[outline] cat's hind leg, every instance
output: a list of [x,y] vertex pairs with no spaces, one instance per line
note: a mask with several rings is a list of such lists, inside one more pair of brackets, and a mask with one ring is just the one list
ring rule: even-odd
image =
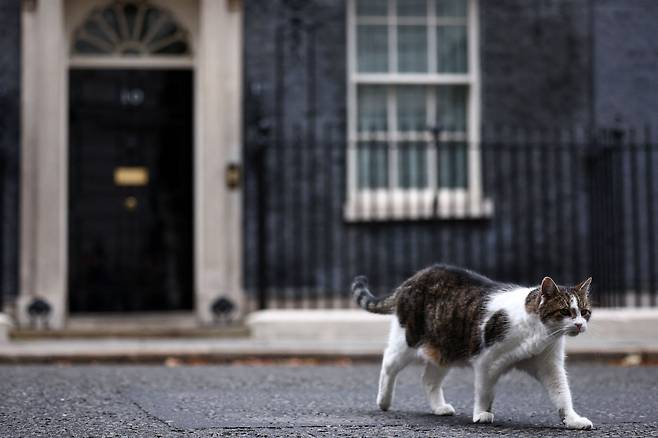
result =
[[399,324],[398,320],[394,317],[392,322],[388,345],[384,353],[380,375],[377,402],[378,406],[384,411],[388,410],[391,405],[396,378],[398,373],[410,363],[416,357],[416,350],[407,345],[404,329]]
[[455,411],[452,405],[445,402],[442,386],[442,382],[450,369],[446,367],[441,367],[427,360],[423,373],[422,379],[424,388],[433,413],[440,416],[454,415]]

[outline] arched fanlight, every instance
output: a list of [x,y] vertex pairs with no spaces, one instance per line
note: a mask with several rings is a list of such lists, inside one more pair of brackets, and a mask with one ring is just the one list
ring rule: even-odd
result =
[[171,13],[151,4],[146,0],[115,0],[103,7],[94,9],[85,20],[75,31],[73,39],[72,52],[77,55],[104,55],[127,56],[165,55],[186,55],[190,53],[190,47],[188,33],[180,26]]

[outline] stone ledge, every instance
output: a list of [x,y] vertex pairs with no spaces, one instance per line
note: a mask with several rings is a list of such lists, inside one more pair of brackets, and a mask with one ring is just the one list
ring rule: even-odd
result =
[[[249,339],[218,340],[204,339],[85,339],[26,341],[16,341],[2,345],[0,349],[0,363],[162,363],[177,362],[194,364],[213,363],[270,363],[280,361],[308,360],[312,363],[339,361],[380,361],[385,347],[385,341],[361,341],[277,340],[269,341]],[[567,344],[568,361],[586,360],[619,363],[630,356],[634,358],[635,364],[658,364],[658,341],[652,344],[646,342],[626,343],[590,342],[583,346]]]
[[[391,316],[372,314],[359,309],[349,310],[268,310],[251,313],[245,320],[253,339],[272,340],[282,339],[293,340],[353,340],[386,341]],[[595,309],[588,332],[584,335],[573,339],[573,344],[583,345],[589,341],[612,341],[617,344],[624,341],[635,343],[639,340],[658,340],[658,309],[654,308],[641,309],[625,308],[623,309]]]
[[373,314],[357,309],[351,310],[268,310],[253,312],[247,316],[246,323],[253,339],[266,340],[281,340],[279,339],[329,341],[338,340],[353,340],[386,341],[391,319],[391,315],[381,315]]

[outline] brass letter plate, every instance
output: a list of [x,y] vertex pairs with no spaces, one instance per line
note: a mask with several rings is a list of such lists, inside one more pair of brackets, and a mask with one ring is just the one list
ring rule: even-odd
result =
[[149,173],[147,168],[142,166],[137,166],[133,167],[116,167],[114,171],[114,183],[118,186],[146,186],[149,182]]

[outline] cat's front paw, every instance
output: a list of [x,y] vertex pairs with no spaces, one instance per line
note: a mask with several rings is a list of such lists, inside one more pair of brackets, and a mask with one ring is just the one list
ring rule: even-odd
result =
[[441,416],[450,416],[455,414],[455,410],[453,406],[450,404],[445,404],[437,407],[433,409],[433,413],[436,415]]
[[391,398],[386,396],[382,394],[378,394],[377,400],[377,404],[382,411],[386,411],[389,409],[391,402]]
[[473,422],[476,423],[493,423],[494,415],[493,413],[489,412],[479,412],[481,413],[474,414],[473,417]]
[[593,429],[593,423],[588,419],[584,417],[581,417],[577,415],[572,416],[564,417],[563,422],[567,428],[572,429],[585,430],[589,430]]

